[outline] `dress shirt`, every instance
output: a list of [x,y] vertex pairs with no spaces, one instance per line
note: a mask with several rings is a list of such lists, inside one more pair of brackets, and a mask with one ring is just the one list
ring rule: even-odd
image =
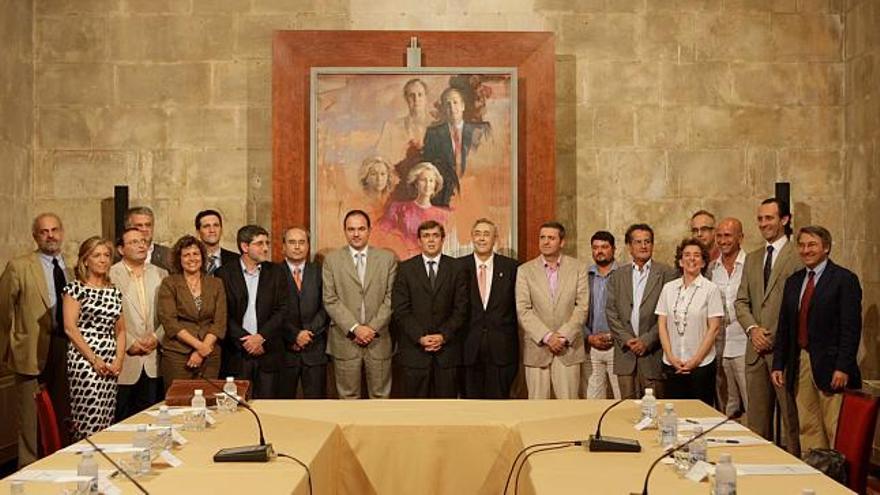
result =
[[207,251],[207,260],[206,266],[207,272],[212,273],[212,267],[214,271],[222,266],[222,250],[218,244],[217,250],[212,253]]
[[242,326],[244,330],[253,335],[258,332],[258,324],[256,310],[256,303],[261,269],[261,265],[258,264],[253,272],[248,271],[243,261],[240,262],[247,289],[248,297],[248,302],[246,310],[243,316]]
[[305,264],[305,262],[295,263],[285,259],[285,263],[286,263],[293,277],[296,274],[298,269],[301,277],[302,277]]
[[[361,277],[357,272],[358,254],[361,254],[364,268],[364,275],[365,277],[368,257],[368,247],[366,246],[360,251],[349,245],[349,249],[355,268],[357,277]],[[352,325],[348,330],[348,334],[353,334],[354,330],[360,325],[366,323],[362,321],[365,319],[365,303],[362,301],[359,313],[359,322]]]
[[140,273],[137,272],[123,260],[122,263],[135,287],[137,295],[137,303],[144,317],[144,321],[148,321],[149,316],[146,301],[146,290],[144,281],[145,271],[145,266],[141,267]]
[[635,262],[632,263],[632,276],[633,298],[633,303],[631,315],[631,324],[634,335],[638,336],[640,332],[639,326],[640,312],[640,307],[647,281],[649,277],[653,259],[645,263],[641,270]]
[[589,305],[590,317],[589,325],[584,327],[586,331],[585,336],[599,332],[608,332],[610,327],[607,321],[605,309],[607,298],[607,283],[610,276],[617,267],[616,261],[611,265],[611,269],[606,275],[602,275],[599,271],[599,267],[595,264],[589,267],[588,272],[589,279],[590,301]]
[[800,290],[798,306],[800,308],[801,301],[803,297],[807,284],[809,280],[809,275],[808,277],[810,271],[814,272],[814,276],[813,279],[815,288],[818,284],[820,278],[826,267],[828,262],[828,257],[812,269],[806,268],[807,272],[807,276],[805,276]]
[[788,241],[788,237],[784,235],[772,243],[765,243],[764,250],[764,254],[762,258],[762,267],[766,262],[766,256],[767,258],[766,247],[772,245],[773,247],[773,257],[771,261],[771,266],[775,266],[776,261],[782,249]]
[[434,268],[435,276],[439,274],[439,270],[440,260],[443,254],[438,254],[436,257],[432,258],[427,257],[426,255],[422,254],[423,262],[426,272],[426,273],[430,279],[430,265],[428,264],[429,260],[434,262]]
[[154,252],[154,243],[151,243],[148,249],[146,258],[145,263],[151,263],[153,254]]
[[[551,299],[555,299],[558,288],[558,282],[559,268],[561,265],[562,256],[560,255],[554,263],[549,262],[541,255],[543,265],[549,286]],[[543,337],[542,342],[543,344],[547,344],[551,335],[554,331],[550,331]],[[560,338],[567,344],[569,343],[564,336],[560,335]]]
[[741,248],[735,259],[733,272],[729,274],[722,262],[720,257],[713,263],[712,281],[720,288],[725,307],[725,316],[723,322],[725,326],[725,343],[723,357],[730,358],[743,356],[746,350],[747,338],[743,328],[736,318],[735,301],[742,277],[746,255]]
[[[58,304],[55,287],[54,278],[54,272],[53,259],[57,259],[60,267],[65,273],[65,279],[67,279],[66,268],[63,257],[60,254],[54,257],[41,252],[38,255],[41,265],[47,286],[50,305],[48,313],[54,315],[56,310],[56,305]],[[53,316],[52,320],[54,329],[57,324]]]
[[[687,289],[683,287],[683,278],[679,278],[665,284],[661,293],[655,313],[667,317],[667,333],[669,337],[671,349],[675,356],[683,361],[687,361],[694,356],[702,343],[708,328],[708,318],[724,317],[724,305],[719,287],[700,274]],[[713,344],[699,366],[704,366],[715,360],[715,347]],[[663,363],[671,365],[664,353]],[[680,330],[684,335],[679,335]]]
[[494,253],[492,253],[486,261],[481,260],[475,253],[474,256],[477,280],[479,280],[480,268],[481,265],[486,265],[486,288],[487,300],[483,304],[485,309],[486,304],[491,293],[493,275],[494,259]]

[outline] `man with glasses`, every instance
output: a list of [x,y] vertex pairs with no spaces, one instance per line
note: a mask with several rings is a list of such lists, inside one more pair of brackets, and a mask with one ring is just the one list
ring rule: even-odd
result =
[[693,214],[689,222],[691,236],[701,242],[709,252],[710,265],[707,268],[707,273],[711,273],[714,267],[713,266],[714,261],[718,259],[720,253],[715,241],[716,219],[713,213],[701,209]]

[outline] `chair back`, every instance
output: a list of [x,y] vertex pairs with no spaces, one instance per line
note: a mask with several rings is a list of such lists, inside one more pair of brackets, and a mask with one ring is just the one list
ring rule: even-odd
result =
[[848,487],[855,492],[862,494],[866,493],[866,487],[870,458],[880,402],[880,398],[858,391],[846,391],[843,398],[835,440],[834,449],[843,454],[847,461],[848,481]]
[[55,411],[48,392],[45,388],[41,386],[38,392],[35,393],[34,398],[36,406],[38,425],[39,437],[41,449],[41,458],[50,455],[62,448],[61,436],[58,427]]

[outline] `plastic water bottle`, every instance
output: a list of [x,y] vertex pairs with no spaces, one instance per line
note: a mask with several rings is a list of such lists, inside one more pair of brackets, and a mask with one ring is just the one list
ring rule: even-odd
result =
[[87,482],[78,482],[78,493],[98,494],[98,466],[96,461],[94,458],[94,452],[90,450],[82,452],[82,457],[77,468],[77,476],[89,477],[91,480]]
[[643,420],[646,418],[650,418],[652,422],[656,420],[657,412],[657,408],[656,397],[655,399],[653,388],[646,388],[641,404],[641,415]]
[[715,475],[712,494],[716,495],[736,495],[737,474],[729,453],[722,453],[719,457],[719,461],[715,468]]
[[25,495],[25,486],[23,481],[12,481],[10,484],[10,495]]
[[140,449],[134,455],[137,472],[136,474],[143,475],[149,474],[151,470],[151,442],[149,433],[146,425],[139,425],[133,439],[133,447]]
[[189,429],[193,431],[202,431],[205,429],[206,423],[207,408],[206,399],[204,398],[202,389],[195,389],[191,403],[192,411],[190,411],[189,416],[190,422]]
[[[705,436],[703,436],[691,442],[689,446],[689,461],[691,467],[699,461],[707,461],[707,440]],[[693,438],[702,435],[703,431],[702,426],[695,426],[693,430]]]
[[234,382],[234,377],[228,376],[224,385],[223,390],[228,395],[224,395],[224,402],[227,406],[225,411],[231,412],[235,412],[237,408],[237,403],[233,401],[231,397],[237,397],[237,388]]
[[674,446],[677,440],[678,420],[673,403],[666,403],[664,409],[664,415],[660,418],[659,431],[660,443],[661,447],[665,448]]
[[159,409],[159,415],[158,413],[156,424],[161,427],[172,427],[172,419],[167,405],[162,405]]

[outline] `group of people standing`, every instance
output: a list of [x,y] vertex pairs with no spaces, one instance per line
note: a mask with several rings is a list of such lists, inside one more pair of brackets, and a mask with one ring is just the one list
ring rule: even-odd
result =
[[32,222],[37,251],[10,261],[0,279],[0,327],[5,361],[15,373],[20,416],[19,463],[25,466],[39,455],[33,396],[42,384],[49,392],[65,432],[68,418],[73,441],[82,438],[157,402],[175,379],[231,377],[250,380],[256,398],[295,398],[327,398],[329,361],[336,395],[342,399],[381,398],[399,397],[508,399],[521,366],[529,399],[636,398],[648,387],[660,398],[697,398],[732,415],[745,411],[748,426],[770,439],[774,402],[781,404],[785,444],[790,451],[832,445],[842,389],[861,386],[856,356],[861,332],[861,293],[857,276],[830,261],[831,234],[820,226],[803,227],[791,240],[791,214],[785,202],[771,197],[758,207],[758,224],[766,246],[746,255],[742,249],[743,223],[730,217],[717,224],[711,212],[699,211],[690,219],[692,234],[676,247],[675,268],[653,259],[654,231],[647,224],[631,224],[624,237],[631,261],[617,264],[614,235],[602,230],[591,236],[592,266],[564,254],[566,227],[554,221],[542,224],[537,241],[540,255],[522,264],[495,251],[498,235],[494,222],[482,217],[471,228],[474,253],[457,259],[442,254],[446,234],[443,223],[428,219],[417,226],[419,254],[399,262],[390,251],[370,245],[371,217],[363,210],[348,211],[342,223],[347,244],[328,253],[320,266],[310,258],[309,231],[297,226],[281,232],[283,262],[270,262],[270,234],[258,225],[246,225],[236,232],[238,254],[221,248],[222,215],[213,209],[197,213],[194,235],[184,235],[170,248],[153,243],[154,214],[146,207],[131,208],[115,245],[96,236],[83,241],[72,271],[60,256],[64,232],[59,216],[43,213]]

